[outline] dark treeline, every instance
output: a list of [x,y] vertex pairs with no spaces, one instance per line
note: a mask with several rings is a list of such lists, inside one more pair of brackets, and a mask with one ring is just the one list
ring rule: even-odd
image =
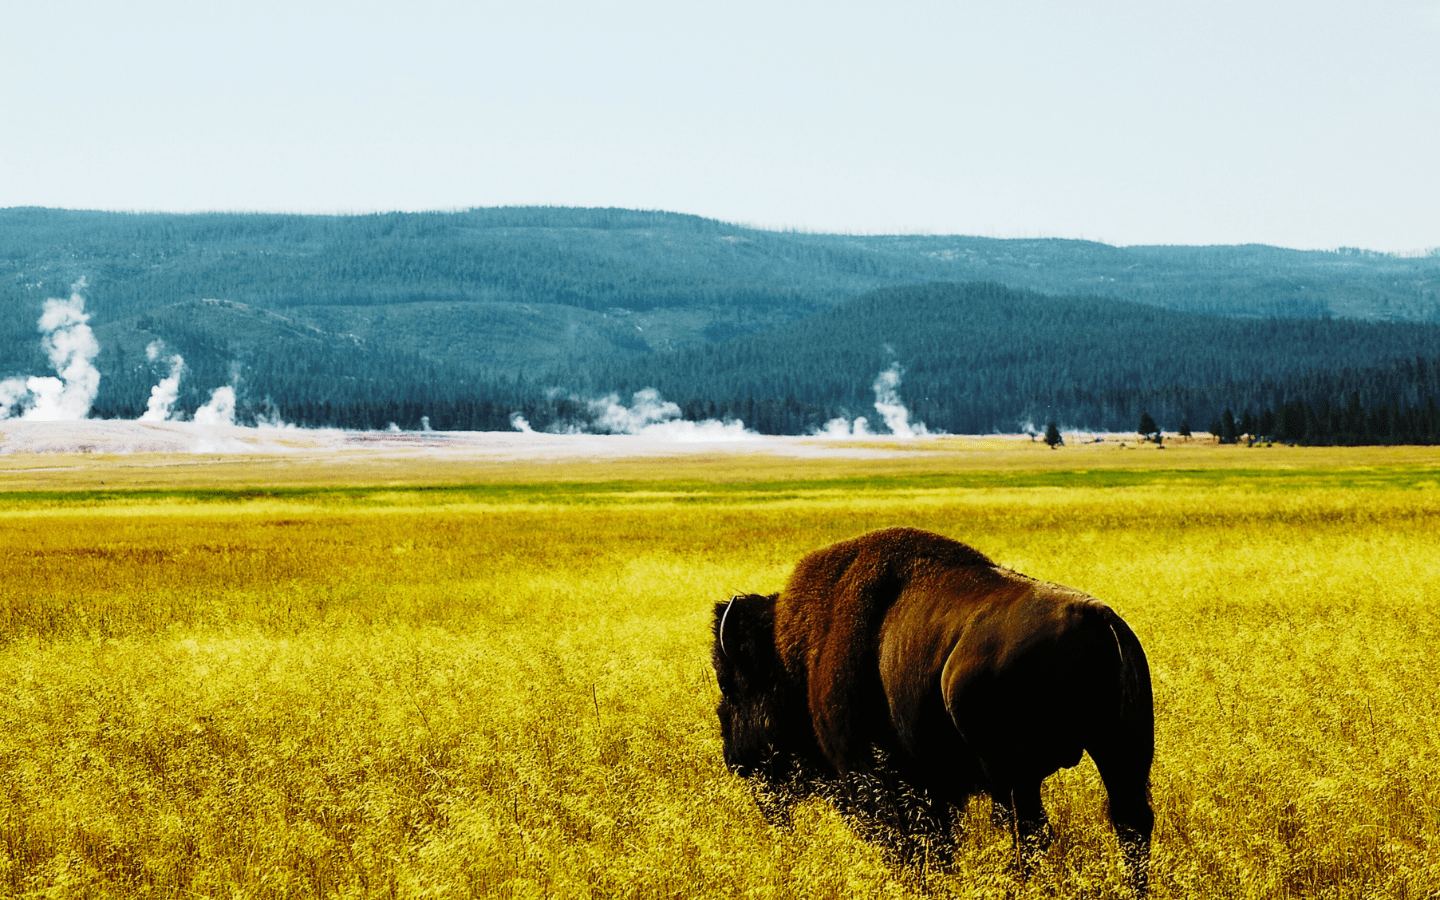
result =
[[[833,418],[866,416],[873,430],[882,430],[873,385],[877,374],[898,363],[903,369],[899,398],[929,429],[961,434],[1037,430],[1052,419],[1068,429],[1127,431],[1146,413],[1172,434],[1184,424],[1201,431],[1229,416],[1241,433],[1307,443],[1432,442],[1434,398],[1440,398],[1440,327],[1323,320],[1218,319],[1100,298],[1054,298],[984,283],[884,289],[774,332],[617,363],[572,368],[555,378],[528,381],[523,373],[495,378],[460,377],[415,355],[378,351],[360,344],[336,346],[294,331],[280,346],[215,346],[208,335],[171,331],[178,351],[200,360],[245,357],[238,379],[213,361],[188,374],[179,409],[190,415],[219,383],[236,382],[243,418],[272,417],[302,425],[366,429],[509,430],[516,413],[537,430],[592,427],[588,398],[655,387],[691,420],[738,420],[765,434],[815,433]],[[133,418],[143,410],[150,386],[164,373],[158,362],[102,382],[100,416]]]
[[1219,417],[1223,409],[1276,409],[1290,401],[1341,403],[1357,391],[1366,408],[1379,405],[1420,406],[1440,392],[1433,349],[1440,345],[1440,325],[1363,323],[1343,320],[1229,319],[1183,313],[1103,298],[1049,297],[986,283],[883,289],[775,331],[716,344],[617,362],[597,371],[570,373],[575,383],[588,376],[596,388],[635,390],[649,385],[690,411],[742,417],[741,409],[764,409],[780,433],[803,433],[836,416],[865,416],[874,424],[874,377],[896,362],[904,368],[900,399],[928,427],[953,433],[1015,432],[1054,419],[1067,428],[1124,431],[1147,411],[1173,431],[1183,419],[1198,427]]
[[1440,411],[1433,396],[1428,396],[1423,404],[1402,405],[1394,400],[1372,404],[1368,408],[1362,403],[1359,391],[1352,391],[1344,404],[1332,404],[1326,397],[1313,404],[1297,399],[1282,404],[1278,410],[1267,408],[1257,415],[1247,409],[1238,419],[1227,406],[1220,418],[1210,423],[1209,430],[1222,444],[1242,441],[1272,441],[1312,446],[1406,445],[1432,445],[1440,443]]

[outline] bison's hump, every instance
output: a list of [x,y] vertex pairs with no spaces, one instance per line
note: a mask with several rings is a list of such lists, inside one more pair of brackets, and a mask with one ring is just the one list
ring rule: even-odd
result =
[[994,562],[982,552],[968,545],[936,533],[910,527],[893,527],[867,533],[851,540],[863,550],[874,549],[886,554],[931,559],[946,564],[958,566],[976,565],[993,566]]
[[905,577],[919,565],[953,568],[977,566],[994,567],[995,563],[979,550],[945,536],[910,527],[893,527],[874,531],[834,544],[811,553],[798,564],[792,580],[798,585],[806,582],[835,583],[847,576],[884,578]]

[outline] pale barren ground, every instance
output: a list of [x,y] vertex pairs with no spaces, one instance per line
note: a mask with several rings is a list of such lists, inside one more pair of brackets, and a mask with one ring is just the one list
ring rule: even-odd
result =
[[199,426],[193,423],[106,421],[44,423],[0,420],[0,490],[254,486],[391,485],[518,481],[578,481],[656,476],[725,481],[788,477],[1036,470],[1252,468],[1431,464],[1440,456],[1435,448],[1398,447],[1365,449],[1219,446],[1207,435],[1165,441],[1163,451],[1131,434],[1070,434],[1066,445],[1054,450],[1024,435],[942,436],[904,440],[882,437],[858,439],[764,436],[729,441],[682,441],[631,435],[559,435],[511,432],[403,433]]

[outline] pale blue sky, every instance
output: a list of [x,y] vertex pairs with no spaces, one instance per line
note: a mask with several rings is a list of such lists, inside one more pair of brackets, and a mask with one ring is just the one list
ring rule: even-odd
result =
[[0,38],[0,204],[135,210],[258,210],[336,212],[540,204],[668,209],[758,225],[837,231],[1077,237],[1116,243],[1241,243],[1411,251],[1440,244],[1440,0],[1264,3],[828,3],[534,2],[210,2],[46,0],[8,3]]

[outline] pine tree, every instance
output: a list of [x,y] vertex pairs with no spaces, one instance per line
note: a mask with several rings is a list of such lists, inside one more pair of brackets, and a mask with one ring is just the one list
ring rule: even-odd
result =
[[1152,440],[1158,441],[1160,429],[1155,421],[1148,412],[1142,412],[1137,430],[1147,441]]
[[1239,431],[1232,411],[1227,407],[1223,411],[1220,423],[1220,432],[1219,436],[1221,444],[1233,444],[1237,442]]
[[1065,444],[1055,421],[1052,421],[1047,424],[1045,441],[1052,450],[1059,446]]

